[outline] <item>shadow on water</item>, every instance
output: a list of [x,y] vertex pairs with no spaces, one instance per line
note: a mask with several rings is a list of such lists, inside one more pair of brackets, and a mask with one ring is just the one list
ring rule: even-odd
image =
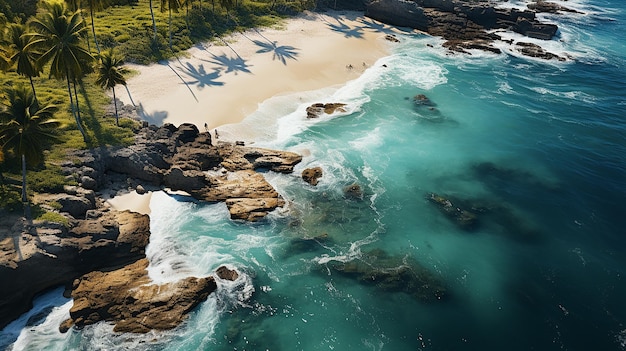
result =
[[279,46],[276,41],[269,42],[265,42],[257,40],[253,40],[254,44],[261,48],[256,53],[273,53],[273,60],[280,60],[285,66],[287,63],[287,59],[293,60],[297,60],[298,53],[297,50],[300,50],[292,46],[287,46],[283,45]]

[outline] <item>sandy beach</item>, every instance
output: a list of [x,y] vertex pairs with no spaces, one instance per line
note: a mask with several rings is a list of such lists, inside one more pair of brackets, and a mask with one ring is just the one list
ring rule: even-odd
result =
[[[307,12],[295,18],[285,20],[276,28],[260,28],[199,44],[187,51],[183,57],[147,66],[127,65],[131,69],[138,72],[126,82],[130,94],[122,93],[117,96],[126,104],[133,104],[140,107],[142,118],[152,124],[171,123],[178,126],[183,123],[194,123],[204,132],[205,124],[211,131],[224,125],[232,125],[240,122],[257,109],[261,103],[275,96],[295,93],[342,85],[356,78],[379,59],[389,54],[390,43],[384,36],[394,32],[394,28],[365,17],[360,12],[344,11],[319,13]],[[108,203],[118,210],[127,209],[146,214],[150,213],[150,194],[138,195],[135,191],[109,199]]]
[[148,66],[128,65],[129,68],[139,72],[127,81],[130,94],[121,93],[117,96],[126,104],[134,104],[140,107],[143,118],[153,124],[171,123],[177,125],[184,123],[194,123],[203,131],[206,124],[210,130],[226,124],[237,123],[256,110],[260,103],[274,96],[323,88],[343,84],[358,77],[364,70],[389,53],[389,41],[384,39],[385,35],[392,32],[393,28],[364,17],[362,13],[338,11],[319,13],[307,12],[296,18],[288,19],[281,23],[280,28],[261,28],[200,44],[190,49],[184,57]]

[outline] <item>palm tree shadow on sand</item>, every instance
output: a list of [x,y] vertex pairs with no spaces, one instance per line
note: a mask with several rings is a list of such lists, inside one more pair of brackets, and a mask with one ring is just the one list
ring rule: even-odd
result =
[[332,31],[336,32],[341,33],[347,38],[351,38],[362,39],[364,34],[363,33],[363,27],[351,27],[342,22],[341,20],[337,19],[337,24],[327,23],[327,25]]
[[272,51],[274,60],[278,59],[280,61],[285,65],[287,64],[287,59],[297,60],[298,53],[295,51],[300,50],[292,46],[283,46],[285,45],[278,46],[276,41],[271,41],[265,42],[257,40],[253,40],[254,44],[261,48],[256,53],[268,53]]
[[238,72],[251,73],[251,71],[247,68],[249,67],[245,60],[239,56],[235,57],[229,57],[225,54],[220,55],[218,56],[211,53],[213,61],[203,60],[212,64],[218,65],[224,68],[226,73],[234,72],[236,75]]
[[144,106],[140,102],[137,108],[137,113],[142,119],[146,121],[150,124],[159,126],[163,124],[168,115],[168,111],[155,111],[151,114],[146,112]]
[[207,72],[202,63],[197,67],[188,62],[178,67],[185,75],[193,79],[194,80],[184,80],[185,85],[197,85],[201,89],[207,86],[222,86],[226,83],[216,81],[221,75],[221,70],[217,69],[211,72]]
[[406,33],[410,33],[414,30],[410,28],[396,27],[392,27],[368,18],[359,18],[358,21],[364,26],[360,27],[360,28],[372,31],[378,33],[382,33],[386,34],[393,33],[395,29],[395,31],[400,31]]

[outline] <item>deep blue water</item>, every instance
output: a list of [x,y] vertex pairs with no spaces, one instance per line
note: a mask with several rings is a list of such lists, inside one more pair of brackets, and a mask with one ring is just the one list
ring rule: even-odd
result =
[[[256,145],[292,150],[306,155],[292,175],[265,174],[290,204],[257,225],[231,222],[224,204],[201,205],[155,192],[152,202],[151,274],[157,282],[210,273],[223,263],[242,271],[242,278],[235,282],[220,282],[220,289],[178,329],[141,336],[111,335],[111,326],[103,324],[62,335],[55,330],[71,305],[57,293],[46,296],[33,313],[47,305],[56,306],[46,320],[29,328],[17,323],[2,331],[0,343],[14,342],[13,350],[447,350],[626,350],[626,204],[626,43],[626,4],[620,1],[577,1],[562,2],[586,14],[550,15],[545,19],[560,24],[560,37],[543,46],[575,58],[562,64],[521,57],[507,50],[506,54],[447,55],[436,38],[406,34],[392,56],[385,58],[345,87],[272,99],[238,128],[259,128]],[[471,227],[462,227],[429,200],[434,192],[478,217]],[[347,102],[348,113],[306,122],[304,110],[311,102]],[[298,176],[305,167],[321,166],[325,172],[317,188],[305,185]],[[424,93],[434,105],[417,106],[412,97]],[[363,197],[345,195],[346,186],[358,184]],[[379,269],[359,276],[353,269]]]

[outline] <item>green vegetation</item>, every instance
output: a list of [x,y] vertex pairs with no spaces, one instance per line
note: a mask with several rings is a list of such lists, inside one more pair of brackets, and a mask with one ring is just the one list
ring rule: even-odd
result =
[[[104,109],[112,102],[105,90],[110,88],[115,96],[115,85],[125,85],[129,72],[122,67],[123,62],[146,64],[173,57],[200,41],[220,39],[225,35],[252,27],[277,25],[284,16],[293,15],[316,6],[316,0],[158,0],[0,0],[0,97],[4,103],[0,111],[4,116],[0,123],[3,133],[0,137],[0,207],[17,211],[32,192],[55,191],[76,181],[62,176],[59,165],[67,159],[67,150],[131,143],[138,122],[127,119],[112,118],[104,118]],[[26,140],[27,130],[17,126],[35,121],[28,118],[42,114],[47,117],[35,120],[41,122],[47,121],[50,128],[34,128],[44,134],[24,142],[14,143],[17,134],[20,140]],[[24,107],[20,110],[12,108],[12,96],[19,96]]]

